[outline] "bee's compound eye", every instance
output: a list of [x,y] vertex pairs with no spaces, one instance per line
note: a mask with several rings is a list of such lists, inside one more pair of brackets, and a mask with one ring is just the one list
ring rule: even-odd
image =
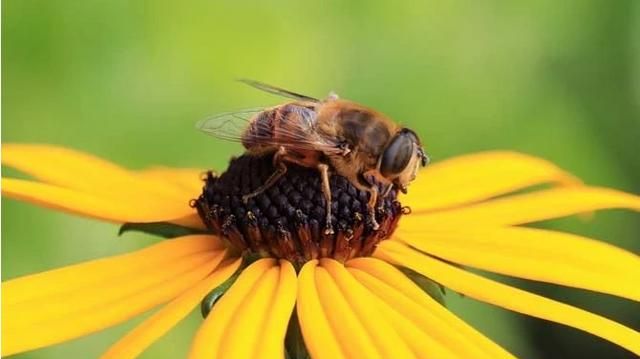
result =
[[382,155],[380,167],[381,176],[388,177],[400,174],[406,168],[414,154],[416,144],[414,138],[416,137],[410,133],[401,130],[395,137],[387,147]]

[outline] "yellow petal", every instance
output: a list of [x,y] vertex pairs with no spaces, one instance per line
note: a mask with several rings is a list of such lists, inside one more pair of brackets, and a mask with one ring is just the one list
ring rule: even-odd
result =
[[296,307],[302,333],[306,347],[310,354],[315,359],[336,359],[347,358],[347,352],[341,348],[341,342],[336,332],[332,329],[326,312],[321,303],[315,278],[318,262],[317,260],[313,260],[306,263],[301,270],[299,274],[299,281]]
[[[415,357],[423,359],[440,358],[438,359],[459,358],[463,359],[468,357],[450,351],[441,345],[412,322],[403,317],[389,305],[378,298],[373,298],[373,301],[376,303],[381,315],[385,316],[392,326],[407,343],[412,351]],[[473,358],[484,358],[481,356],[477,356]]]
[[[76,338],[111,326],[129,319],[177,296],[200,281],[210,273],[220,261],[213,259],[208,262],[182,273],[178,273],[168,280],[121,299],[96,307],[82,309],[77,312],[68,312],[62,317],[56,317],[26,324],[21,324],[21,316],[25,314],[3,306],[2,355],[8,355],[39,348]],[[47,305],[47,298],[42,298],[42,305]],[[224,254],[220,253],[220,260]]]
[[180,321],[190,313],[195,306],[213,289],[220,285],[232,275],[237,269],[241,263],[241,259],[235,259],[223,264],[205,279],[189,290],[165,306],[159,311],[143,322],[113,345],[107,352],[102,355],[102,359],[113,358],[121,359],[128,358],[135,358],[140,354],[150,345],[166,333]]
[[[2,164],[22,171],[44,182],[40,182],[2,178],[2,193],[9,197],[72,213],[119,223],[126,222],[147,222],[166,221],[190,227],[202,229],[204,226],[193,209],[189,207],[189,201],[201,193],[202,183],[193,170],[152,169],[147,171],[130,171],[94,156],[60,147],[45,145],[13,144],[2,144]],[[192,181],[186,181],[190,175],[194,175]]]
[[164,185],[168,183],[182,189],[193,196],[197,196],[201,193],[203,186],[202,175],[206,172],[201,169],[183,168],[171,168],[158,166],[135,172],[144,179],[151,181],[161,181]]
[[266,271],[262,277],[258,280],[251,291],[251,294],[245,297],[242,303],[238,307],[228,324],[222,338],[218,357],[223,358],[254,358],[254,355],[261,353],[257,346],[260,341],[259,337],[262,333],[262,328],[266,322],[270,304],[276,291],[279,275],[279,267],[275,266]]
[[34,144],[2,144],[2,165],[14,168],[50,183],[75,188],[88,188],[87,183],[101,184],[105,181],[112,181],[114,177],[128,178],[130,173],[121,167],[94,156],[57,146]]
[[261,356],[265,358],[284,358],[284,343],[288,325],[291,315],[295,305],[297,290],[297,278],[295,270],[292,264],[284,260],[280,260],[280,274],[277,291],[275,292],[271,302],[267,316],[267,320],[261,329],[259,337],[259,344],[255,347],[258,349],[254,353],[255,357]]
[[343,264],[331,259],[322,259],[320,263],[323,268],[325,268],[332,278],[352,312],[356,314],[358,321],[361,322],[369,337],[371,337],[378,352],[384,357],[390,357],[394,356],[404,358],[409,358],[413,356],[411,351],[407,345],[398,334],[389,324],[386,317],[380,316],[377,307],[373,301],[373,296],[345,269]]
[[104,194],[106,198],[114,196],[121,199],[125,199],[129,196],[139,196],[143,194],[147,197],[161,197],[167,200],[185,200],[185,196],[196,194],[199,192],[189,192],[172,185],[168,182],[150,181],[112,163],[88,154],[57,146],[34,144],[2,144],[2,164],[19,170],[49,184],[95,195]]
[[365,326],[356,315],[348,301],[340,291],[337,285],[327,270],[322,267],[317,267],[315,273],[315,278],[320,302],[323,306],[323,310],[326,314],[332,329],[341,344],[344,351],[349,358],[382,358],[383,356],[376,347],[373,339],[368,333]]
[[[253,263],[243,271],[236,281],[213,308],[197,332],[193,342],[189,356],[191,358],[207,358],[218,357],[218,355],[226,344],[223,340],[230,324],[236,315],[242,315],[244,309],[242,305],[246,298],[250,298],[256,295],[253,291],[267,272],[276,265],[275,259],[262,259]],[[272,282],[268,281],[262,285],[267,287]]]
[[163,263],[161,267],[155,266],[145,268],[126,277],[122,276],[113,278],[107,281],[96,282],[91,285],[73,290],[49,295],[17,303],[6,307],[11,313],[19,313],[19,316],[11,315],[4,323],[10,327],[17,326],[21,327],[34,325],[44,322],[51,322],[86,311],[93,311],[136,294],[159,286],[175,277],[204,266],[210,266],[223,258],[220,252],[206,252],[176,259],[172,261]]
[[[379,312],[386,317],[393,327],[405,340],[417,357],[424,358],[489,358],[486,354],[465,346],[464,338],[455,346],[446,347],[439,340],[448,334],[460,335],[456,332],[448,333],[450,329],[446,327],[446,323],[442,322],[438,325],[428,320],[424,323],[423,318],[429,316],[424,309],[409,300],[401,301],[402,294],[397,292],[392,288],[388,286],[382,290],[384,284],[365,272],[355,268],[348,268],[349,272],[375,296],[370,301],[376,305]],[[408,317],[401,312],[411,310],[412,314]],[[409,307],[397,307],[407,305]],[[384,292],[389,289],[390,293]]]
[[220,240],[214,236],[204,235],[191,235],[160,242],[148,247],[134,252],[107,258],[103,258],[35,274],[29,275],[6,281],[2,283],[2,305],[8,305],[30,300],[38,300],[42,298],[60,293],[69,292],[95,285],[118,278],[128,278],[147,268],[161,267],[166,263],[170,263],[179,258],[205,252],[210,252],[225,248]]
[[419,173],[415,182],[409,187],[409,195],[402,198],[402,203],[409,206],[414,210],[427,211],[458,206],[463,204],[476,202],[531,186],[546,183],[555,183],[563,185],[569,185],[580,184],[579,180],[551,163],[542,159],[514,152],[498,151],[493,151],[456,157],[452,159],[434,163]]
[[486,225],[516,225],[568,216],[598,210],[619,208],[640,211],[640,197],[612,189],[580,186],[552,189],[511,196],[473,205],[421,215],[419,211],[413,213],[417,215],[403,217],[403,226],[414,228],[425,228],[425,226],[458,226],[462,223],[470,223]]
[[2,194],[7,197],[29,202],[46,207],[71,213],[119,223],[128,222],[146,222],[169,221],[180,223],[184,223],[183,218],[193,216],[195,211],[188,204],[189,199],[185,198],[178,201],[159,201],[155,199],[143,198],[132,198],[126,201],[81,192],[51,185],[25,180],[2,178]]
[[[456,316],[425,293],[399,270],[386,262],[375,258],[357,258],[347,262],[347,266],[358,280],[377,296],[405,318],[410,320],[447,353],[459,353],[466,357],[514,358],[511,354]],[[429,357],[441,357],[442,355],[433,354]],[[484,353],[477,353],[477,349]]]
[[398,234],[397,239],[434,256],[453,262],[499,273],[518,277],[598,291],[640,301],[640,257],[634,254],[602,242],[566,233],[536,229],[512,228],[461,228],[446,230],[432,229],[410,234],[405,231]]
[[409,268],[432,279],[453,290],[467,296],[517,312],[567,325],[590,333],[610,341],[640,356],[640,333],[611,320],[578,308],[531,293],[482,277],[420,253],[395,241],[383,241],[374,255],[380,258]]

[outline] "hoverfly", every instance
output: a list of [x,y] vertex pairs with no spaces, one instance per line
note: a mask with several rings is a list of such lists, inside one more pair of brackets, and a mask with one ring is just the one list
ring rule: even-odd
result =
[[[387,195],[393,187],[406,194],[408,184],[415,179],[419,166],[426,166],[429,160],[416,133],[397,124],[381,113],[351,101],[339,99],[334,92],[322,100],[296,93],[252,80],[239,80],[249,85],[267,92],[293,99],[294,101],[272,107],[240,111],[222,114],[200,121],[196,127],[215,137],[242,143],[248,155],[261,156],[273,153],[274,172],[262,186],[242,197],[245,202],[267,190],[287,173],[287,164],[294,164],[319,170],[326,207],[325,232],[333,233],[331,218],[331,190],[328,177],[333,173],[345,177],[357,188],[369,193],[368,207],[373,229],[377,230],[379,226],[375,218],[375,207],[379,195]],[[386,186],[382,194],[371,180],[371,177]]]

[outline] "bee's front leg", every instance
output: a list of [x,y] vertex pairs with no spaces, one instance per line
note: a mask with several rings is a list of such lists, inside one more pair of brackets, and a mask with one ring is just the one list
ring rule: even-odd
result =
[[375,206],[377,202],[378,192],[378,191],[377,187],[372,185],[373,186],[369,187],[369,192],[370,196],[368,204],[369,213],[371,220],[373,230],[377,230],[379,229],[379,225],[376,219],[376,215]]
[[329,181],[329,165],[321,163],[316,166],[320,173],[322,182],[322,189],[325,200],[326,208],[325,234],[333,234],[334,232],[332,224],[332,217],[331,210],[332,206],[331,199],[331,191]]
[[379,225],[376,219],[376,213],[375,206],[377,202],[378,194],[378,188],[367,181],[363,174],[359,174],[356,181],[352,183],[360,190],[365,191],[369,193],[369,200],[367,206],[373,230],[379,230]]
[[391,182],[385,189],[383,193],[382,192],[382,197],[385,198],[389,195],[394,186],[393,182],[392,184]]

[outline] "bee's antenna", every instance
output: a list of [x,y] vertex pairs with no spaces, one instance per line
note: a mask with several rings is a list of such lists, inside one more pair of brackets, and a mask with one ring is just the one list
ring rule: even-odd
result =
[[320,102],[320,100],[312,97],[296,93],[264,83],[258,81],[247,79],[239,78],[237,81],[271,94],[282,96],[298,100],[316,102]]

